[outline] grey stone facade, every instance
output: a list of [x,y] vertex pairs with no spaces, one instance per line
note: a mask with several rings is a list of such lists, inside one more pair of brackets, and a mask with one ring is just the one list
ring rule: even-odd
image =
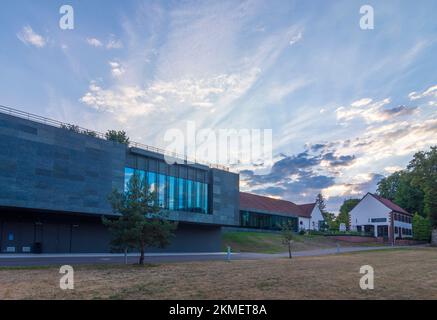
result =
[[[108,196],[113,188],[122,190],[124,186],[125,167],[144,169],[144,166],[156,165],[155,171],[177,176],[178,172],[195,172],[195,180],[208,184],[208,214],[203,213],[179,211],[169,211],[169,218],[181,222],[176,238],[168,250],[192,252],[220,250],[220,242],[221,226],[234,226],[239,224],[239,175],[227,171],[214,169],[198,164],[187,164],[169,165],[163,162],[163,155],[136,147],[130,148],[124,145],[65,129],[5,114],[0,112],[0,252],[5,252],[6,248],[14,246],[18,253],[38,242],[43,242],[43,252],[108,252],[110,235],[101,223],[100,215],[114,215],[108,201]],[[41,237],[38,231],[41,224]],[[70,214],[75,216],[67,219]]]
[[123,145],[63,129],[50,126],[0,113],[0,179],[0,206],[5,206],[65,211],[98,214],[110,214],[112,210],[107,200],[112,188],[122,188],[124,179],[124,167],[127,148]]

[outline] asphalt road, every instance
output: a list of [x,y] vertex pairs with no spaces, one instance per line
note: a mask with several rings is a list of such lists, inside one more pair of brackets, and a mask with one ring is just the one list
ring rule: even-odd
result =
[[[65,265],[96,264],[123,264],[125,261],[124,255],[120,254],[42,254],[40,255],[0,254],[0,267],[15,266],[34,266]],[[190,261],[210,261],[227,260],[227,253],[175,253],[173,254],[147,254],[145,258],[145,263],[185,262]],[[382,250],[398,247],[386,246],[380,247],[352,247],[321,249],[296,252],[291,253],[294,257],[311,256],[317,256],[342,253],[375,250]],[[230,260],[248,260],[267,259],[284,258],[288,257],[288,253],[272,254],[248,253],[233,253]],[[133,264],[138,262],[139,254],[128,254],[128,264]]]

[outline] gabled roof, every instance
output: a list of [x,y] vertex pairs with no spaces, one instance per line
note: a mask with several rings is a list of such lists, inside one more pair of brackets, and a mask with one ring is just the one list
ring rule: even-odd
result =
[[311,218],[311,214],[316,205],[315,201],[314,203],[305,204],[299,205],[300,208],[303,214],[302,217]]
[[394,212],[401,213],[405,214],[412,215],[412,214],[408,212],[396,204],[391,201],[392,200],[387,199],[375,194],[369,193],[372,196]]
[[290,201],[276,199],[269,197],[252,194],[250,193],[240,192],[240,210],[243,210],[259,212],[278,213],[297,217],[298,216],[306,216],[303,212],[300,206],[297,205]]

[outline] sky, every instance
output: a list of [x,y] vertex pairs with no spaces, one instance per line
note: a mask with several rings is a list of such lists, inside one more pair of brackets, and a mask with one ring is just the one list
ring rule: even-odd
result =
[[[126,130],[131,140],[165,148],[164,132],[173,128],[185,128],[187,121],[194,121],[197,129],[272,129],[273,164],[268,172],[255,166],[233,166],[232,170],[240,173],[240,190],[302,203],[313,202],[319,191],[326,197],[328,210],[336,212],[345,198],[360,198],[368,192],[374,192],[380,179],[406,166],[414,153],[437,143],[437,2],[432,0],[410,1],[385,0],[381,1],[234,1],[68,1],[74,10],[74,29],[64,30],[59,27],[61,1],[3,0],[0,15],[0,75],[0,104],[102,132],[111,129]],[[360,28],[360,7],[367,4],[374,8],[374,29],[365,31]]]

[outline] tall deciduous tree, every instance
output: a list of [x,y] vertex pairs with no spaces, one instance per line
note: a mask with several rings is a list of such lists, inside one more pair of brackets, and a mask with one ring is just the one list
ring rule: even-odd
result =
[[423,152],[425,151],[418,152],[414,155],[413,160],[410,161],[408,168],[412,175],[412,185],[419,187],[424,191],[424,213],[430,218],[435,233],[437,233],[437,146],[432,146],[429,151]]
[[348,231],[349,229],[349,213],[360,201],[360,199],[346,199],[348,200],[344,200],[343,204],[341,205],[339,214],[336,219],[338,226],[342,223],[346,224]]
[[378,184],[377,193],[382,197],[393,201],[395,198],[399,185],[400,181],[401,171],[397,171],[399,172],[395,172],[389,176],[379,181]]
[[322,194],[320,193],[319,193],[316,198],[316,204],[322,213],[323,215],[326,211],[326,202]]
[[169,244],[177,226],[177,223],[169,221],[166,216],[158,206],[155,193],[148,190],[145,182],[138,173],[134,173],[128,183],[125,192],[120,192],[114,189],[109,198],[110,202],[114,212],[121,214],[117,219],[111,220],[103,218],[103,222],[109,229],[113,236],[112,241],[113,247],[125,249],[132,248],[139,250],[141,254],[139,260],[139,264],[144,264],[145,247],[164,247]]

